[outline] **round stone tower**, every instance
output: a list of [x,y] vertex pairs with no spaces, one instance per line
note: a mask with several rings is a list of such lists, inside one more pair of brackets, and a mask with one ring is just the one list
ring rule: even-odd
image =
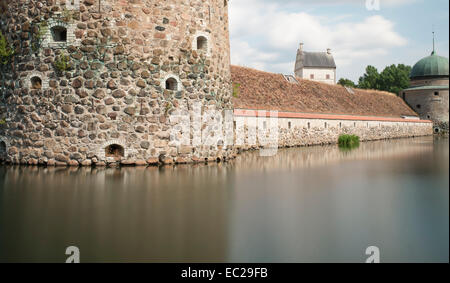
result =
[[[0,101],[0,158],[10,163],[52,165],[105,165],[113,163],[132,165],[184,163],[223,160],[234,156],[234,147],[224,141],[226,127],[221,127],[226,112],[232,109],[228,15],[228,0],[0,0],[0,15],[1,29],[6,46],[1,54]],[[203,139],[216,136],[216,141],[207,143]],[[205,118],[206,113],[214,113]],[[193,121],[201,121],[198,126]]]
[[411,86],[402,92],[403,99],[419,114],[422,119],[432,120],[435,124],[434,129],[435,133],[448,132],[449,122],[449,62],[447,58],[438,56],[434,50],[431,55],[419,61],[413,68],[410,75],[411,81]]

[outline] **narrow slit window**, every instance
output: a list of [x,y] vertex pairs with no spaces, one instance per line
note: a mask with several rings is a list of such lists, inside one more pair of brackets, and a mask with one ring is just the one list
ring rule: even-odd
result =
[[208,49],[208,43],[207,38],[203,36],[199,36],[197,39],[197,50],[201,50],[206,52]]

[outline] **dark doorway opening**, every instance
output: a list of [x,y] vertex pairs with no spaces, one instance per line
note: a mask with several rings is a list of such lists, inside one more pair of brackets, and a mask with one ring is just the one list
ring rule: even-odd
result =
[[105,149],[105,156],[115,158],[116,160],[120,159],[124,157],[124,149],[122,146],[115,144],[114,144],[107,146]]

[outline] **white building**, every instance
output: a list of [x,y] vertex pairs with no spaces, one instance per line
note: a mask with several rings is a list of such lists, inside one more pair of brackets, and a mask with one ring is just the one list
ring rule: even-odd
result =
[[303,49],[303,43],[301,43],[299,48],[297,54],[295,69],[295,74],[297,77],[309,80],[327,83],[330,84],[336,84],[336,66],[335,61],[331,53],[331,49],[329,49],[325,52],[305,52]]

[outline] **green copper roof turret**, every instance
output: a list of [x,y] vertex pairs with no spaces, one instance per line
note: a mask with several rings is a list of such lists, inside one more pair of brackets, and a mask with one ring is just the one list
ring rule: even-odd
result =
[[410,75],[411,79],[417,78],[430,77],[449,77],[449,60],[444,57],[436,55],[434,50],[431,55],[421,60],[416,64],[414,66],[412,70]]

